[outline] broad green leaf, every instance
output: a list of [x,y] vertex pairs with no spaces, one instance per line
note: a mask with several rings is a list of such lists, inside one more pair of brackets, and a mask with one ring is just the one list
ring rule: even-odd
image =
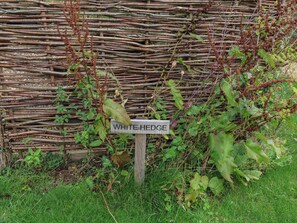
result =
[[205,109],[205,105],[203,104],[201,104],[197,106],[194,105],[190,107],[186,113],[186,115],[192,116],[194,115],[198,115],[201,111],[201,110]]
[[171,79],[167,81],[166,84],[170,89],[170,92],[173,97],[173,98],[175,102],[175,106],[180,110],[182,110],[184,107],[183,98],[181,94],[180,90],[177,89],[177,86],[174,80]]
[[35,151],[35,155],[40,155],[42,152],[43,151],[39,148]]
[[191,181],[190,179],[190,185],[193,190],[198,190],[200,187],[201,176],[197,173],[195,173],[194,177]]
[[175,137],[175,134],[173,130],[171,128],[169,132],[170,135]]
[[233,143],[234,145],[234,140],[232,135],[230,135],[223,133],[216,134],[218,135],[212,134],[210,136],[210,142],[211,158],[213,159],[218,170],[225,179],[231,183],[233,183],[232,178],[231,180],[231,175],[233,172],[236,165],[234,162],[234,158],[232,155],[234,148]]
[[246,110],[250,115],[257,115],[262,114],[262,110],[257,107],[256,107],[254,103],[248,103],[250,104],[245,104]]
[[101,145],[102,143],[102,141],[100,140],[96,140],[90,143],[90,147],[97,147]]
[[228,81],[224,79],[221,83],[221,88],[223,91],[226,98],[228,102],[228,104],[233,105],[231,106],[236,106],[237,104],[235,100],[235,95],[234,97],[233,89],[231,85]]
[[237,46],[234,46],[230,49],[229,54],[229,56],[233,56],[237,58],[245,56],[244,53],[241,52],[239,48],[239,46],[235,45]]
[[198,197],[200,192],[197,190],[191,190],[190,192],[185,195],[185,202],[186,202],[188,207],[192,206],[191,205],[191,203],[195,202],[197,200],[197,196]]
[[259,180],[259,179],[262,174],[262,172],[257,170],[246,170],[244,171],[245,175],[250,179],[248,180]]
[[122,107],[119,103],[115,102],[111,99],[106,99],[104,103],[104,112],[108,115],[113,118],[117,121],[124,124],[125,125],[130,125],[131,123],[130,117],[129,116],[126,111],[124,107]]
[[129,175],[129,172],[126,170],[122,170],[121,173],[121,175],[125,177]]
[[208,185],[213,194],[216,194],[214,195],[219,196],[222,192],[224,188],[223,184],[224,182],[223,180],[218,178],[219,177],[214,177],[210,179],[209,184],[210,185]]
[[190,136],[196,136],[198,133],[198,131],[200,127],[196,122],[192,122],[189,126],[188,128],[188,132]]
[[282,154],[285,150],[285,148],[281,146],[277,146],[273,140],[272,139],[268,139],[270,140],[267,140],[267,144],[273,149],[276,154],[278,158],[280,158]]
[[[244,172],[238,168],[237,167],[234,171],[234,174],[235,172],[238,176],[242,177],[247,181],[249,181],[250,180]],[[246,187],[247,185],[247,183],[240,178],[239,179]]]
[[263,49],[259,49],[258,53],[258,57],[259,55],[265,62],[265,63],[269,65],[270,67],[275,68],[275,64],[273,59],[272,56]]
[[245,145],[248,157],[255,160],[259,163],[263,162],[267,163],[269,162],[269,158],[264,152],[260,146],[249,139],[249,140],[246,141]]
[[259,132],[255,132],[255,135],[257,138],[265,143],[267,143],[268,139],[261,133]]
[[237,168],[235,171],[238,175],[238,176],[242,177],[247,181],[245,182],[246,181],[244,181],[240,179],[243,184],[247,186],[247,182],[248,182],[252,180],[258,180],[262,173],[261,171],[255,170],[245,170],[243,171]]
[[105,156],[103,156],[102,159],[101,158],[103,168],[108,168],[112,167],[112,164],[110,160]]
[[271,139],[266,138],[264,135],[259,132],[256,132],[255,135],[256,137],[265,143],[273,149],[277,156],[279,158],[285,150],[286,149],[282,146],[277,146],[273,140]]
[[87,115],[87,119],[89,120],[93,119],[95,115],[93,111],[91,110],[90,110]]
[[88,177],[85,181],[88,187],[88,188],[92,190],[93,189],[95,185],[93,180],[92,177]]
[[207,176],[202,176],[201,179],[201,183],[200,183],[204,190],[206,190],[208,186],[209,180]]
[[172,158],[176,157],[177,153],[176,152],[176,146],[174,146],[170,147],[171,148],[165,150],[165,154],[163,160],[171,159]]
[[229,57],[230,56],[237,58],[242,60],[240,61],[243,63],[245,63],[247,58],[245,54],[242,52],[240,50],[239,46],[235,45],[237,46],[234,46],[230,49],[229,53]]
[[100,138],[103,142],[106,138],[107,134],[107,130],[105,126],[106,126],[108,125],[103,125],[102,120],[100,119],[96,119],[94,124],[95,126],[95,134],[99,135]]

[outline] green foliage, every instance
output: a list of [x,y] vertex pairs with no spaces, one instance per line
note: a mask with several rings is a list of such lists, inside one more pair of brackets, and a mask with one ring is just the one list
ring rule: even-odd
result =
[[260,145],[256,143],[249,139],[249,140],[246,141],[245,145],[247,153],[247,157],[255,160],[259,163],[263,162],[267,163],[269,162],[269,158],[264,152]]
[[23,160],[25,163],[26,164],[30,167],[36,167],[40,166],[41,162],[41,160],[42,150],[39,148],[34,151],[32,148],[29,148],[27,153],[24,159]]
[[239,46],[233,46],[229,51],[229,56],[234,57],[237,59],[241,59],[241,63],[245,63],[247,59],[247,56],[242,52],[240,50]]
[[[228,52],[216,48],[216,42],[209,39],[215,55],[214,69],[221,74],[215,86],[211,89],[212,93],[206,102],[198,102],[193,98],[184,99],[176,82],[168,78],[164,78],[163,86],[167,86],[170,90],[175,106],[178,110],[171,118],[172,122],[171,133],[164,143],[152,150],[156,165],[179,169],[175,177],[165,186],[167,190],[175,192],[171,195],[167,193],[166,198],[167,202],[174,200],[171,196],[175,196],[178,203],[190,207],[194,206],[208,196],[208,191],[217,196],[224,192],[226,187],[230,186],[234,188],[239,181],[246,186],[250,181],[258,180],[268,167],[274,165],[284,165],[290,160],[283,142],[275,137],[277,126],[270,124],[275,121],[279,123],[292,113],[296,112],[297,94],[295,81],[284,75],[284,71],[281,66],[296,60],[297,56],[295,43],[288,36],[279,34],[294,30],[290,23],[285,27],[279,25],[276,18],[261,17],[256,25],[247,30],[237,45],[232,46]],[[159,119],[164,109],[164,102],[158,104],[158,110],[156,106],[156,100],[151,115]],[[187,69],[191,75],[195,75],[195,71],[179,57],[175,62]],[[271,41],[271,35],[277,36],[275,42]],[[254,34],[256,26],[258,30],[257,38]],[[189,34],[199,42],[199,37]],[[250,47],[251,41],[255,44],[255,48]],[[167,210],[172,209],[169,204]],[[285,32],[281,30],[289,28]],[[188,100],[187,104],[182,103]],[[282,20],[286,18],[277,18]]]
[[43,170],[49,171],[53,170],[57,170],[62,167],[64,166],[64,156],[62,154],[50,152],[46,152],[48,153],[43,153],[41,157],[41,166]]
[[156,119],[159,120],[166,120],[168,117],[167,112],[168,114],[164,100],[160,97],[159,97],[155,100],[154,104],[154,108],[151,108],[152,110],[151,116]]
[[234,93],[235,93],[232,87],[230,82],[228,80],[224,79],[223,79],[221,83],[221,88],[229,104],[229,105],[234,106],[238,105],[237,104],[235,100],[235,97]]
[[213,194],[216,194],[214,195],[218,196],[223,192],[224,188],[224,182],[223,180],[218,178],[219,177],[214,177],[210,179],[209,183],[209,187]]
[[190,181],[190,187],[187,194],[185,194],[185,201],[188,207],[190,207],[192,203],[196,202],[197,198],[200,196],[204,195],[206,190],[208,186],[208,181],[209,181],[207,176],[201,176],[197,173],[195,173],[193,178]]
[[173,97],[175,106],[180,110],[182,110],[184,107],[183,98],[179,89],[177,89],[177,86],[174,80],[171,79],[166,82],[166,83],[169,88],[170,88],[170,92]]
[[[65,12],[64,15],[69,27],[72,32],[72,36],[67,32],[61,32],[58,27],[59,34],[65,45],[65,53],[68,65],[67,73],[71,78],[75,90],[71,92],[64,91],[63,87],[58,86],[56,92],[56,104],[57,114],[55,120],[61,129],[60,133],[64,136],[68,135],[65,126],[74,116],[78,116],[78,118],[81,122],[82,129],[75,133],[75,142],[81,144],[84,148],[97,147],[101,146],[108,138],[109,123],[108,119],[112,118],[126,125],[130,124],[130,118],[123,106],[112,99],[108,98],[108,84],[110,80],[115,81],[117,85],[114,98],[120,97],[123,103],[125,102],[121,94],[120,86],[119,82],[112,72],[97,69],[97,54],[94,50],[94,45],[86,19],[81,13],[79,1],[65,1],[64,8]],[[69,100],[74,98],[79,100]]]
[[[194,77],[197,70],[193,70],[182,58],[177,58],[173,54],[170,61],[172,65],[164,68],[152,97],[152,103],[147,106],[148,115],[157,119],[169,119],[173,122],[169,136],[165,136],[166,142],[159,139],[150,143],[148,163],[148,167],[161,166],[168,170],[172,168],[176,170],[171,179],[162,185],[165,195],[165,209],[169,212],[173,210],[172,202],[176,201],[184,207],[195,207],[200,201],[204,201],[204,209],[209,210],[207,196],[211,193],[217,196],[223,193],[227,186],[235,187],[237,181],[247,185],[250,181],[258,179],[269,165],[275,165],[286,153],[286,148],[271,134],[266,134],[274,128],[269,124],[275,120],[281,120],[291,113],[296,111],[296,87],[289,82],[294,82],[282,76],[282,70],[278,67],[288,60],[296,58],[296,53],[289,39],[282,33],[288,33],[285,27],[293,29],[287,20],[289,17],[272,18],[261,15],[255,24],[243,31],[236,45],[217,49],[217,44],[209,34],[208,40],[214,52],[213,73],[220,73],[215,79],[215,86],[211,86],[214,80],[205,81],[207,92],[213,92],[205,103],[193,97],[184,100],[180,85],[183,81],[176,82],[164,73],[177,67],[183,67]],[[86,148],[97,147],[108,141],[109,156],[103,157],[101,161],[102,169],[96,169],[96,173],[85,182],[92,191],[98,189],[98,185],[105,185],[108,191],[113,191],[126,180],[130,179],[131,173],[128,164],[131,160],[127,139],[121,135],[113,140],[108,137],[109,118],[113,118],[126,125],[130,125],[130,119],[123,106],[126,101],[122,98],[118,80],[112,73],[97,70],[95,53],[92,49],[93,44],[80,45],[82,39],[87,42],[87,27],[76,27],[76,36],[71,38],[77,40],[74,44],[66,38],[66,48],[69,63],[68,73],[75,81],[75,91],[68,95],[61,88],[57,89],[57,113],[56,122],[62,128],[61,132],[65,137],[67,130],[63,124],[70,121],[73,114],[77,115],[82,123],[82,129],[75,134],[75,140]],[[167,106],[161,94],[170,91],[177,112],[170,117],[167,110]],[[114,100],[107,94],[109,80],[116,82],[118,86],[115,92]],[[198,35],[194,34],[195,28],[186,30],[186,34],[200,42],[205,41]],[[80,104],[76,106],[71,105],[71,96],[80,100]],[[281,26],[281,22],[286,22],[289,26]],[[85,24],[73,20],[73,24]],[[116,102],[119,96],[122,103]],[[180,79],[185,75],[183,70]],[[67,20],[78,18],[75,16]],[[227,53],[224,49],[230,49]]]
[[130,125],[131,121],[130,122],[130,118],[123,106],[115,102],[111,99],[106,99],[104,103],[104,110],[105,114],[106,114],[113,118],[117,121],[122,123],[126,125]]
[[210,144],[209,142],[211,152],[211,156],[215,163],[218,170],[225,179],[231,183],[233,183],[232,178],[231,180],[231,175],[233,172],[235,167],[237,167],[235,163],[234,162],[234,158],[232,155],[232,153],[234,149],[233,144],[234,144],[234,140],[232,135],[228,135],[224,133],[220,133],[216,135],[212,134],[210,136]]
[[258,54],[271,68],[275,68],[275,64],[273,59],[272,56],[263,49],[259,49]]

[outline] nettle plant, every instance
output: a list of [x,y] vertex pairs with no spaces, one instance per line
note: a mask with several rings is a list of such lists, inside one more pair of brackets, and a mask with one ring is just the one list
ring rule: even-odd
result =
[[[297,61],[295,30],[297,19],[292,15],[296,10],[296,4],[289,0],[285,6],[278,2],[277,16],[273,16],[267,11],[261,11],[256,23],[249,28],[241,29],[241,35],[237,45],[232,46],[228,51],[226,46],[218,50],[209,30],[208,40],[215,56],[213,70],[222,75],[214,78],[216,82],[212,90],[212,94],[206,102],[201,104],[195,104],[195,101],[184,106],[182,95],[177,89],[177,84],[170,80],[165,80],[179,111],[173,117],[175,134],[168,148],[164,149],[161,155],[161,161],[179,168],[175,178],[163,187],[169,191],[173,191],[173,195],[177,197],[178,201],[190,206],[196,201],[204,198],[208,190],[212,191],[214,195],[219,195],[223,190],[225,182],[233,188],[234,180],[239,181],[246,185],[249,181],[258,179],[268,165],[280,163],[281,157],[286,154],[286,150],[281,140],[275,138],[270,129],[279,125],[280,121],[297,111],[297,91],[296,78],[290,78],[286,71],[289,64]],[[162,108],[156,100],[154,108]]]
[[[59,34],[65,45],[66,54],[68,67],[67,71],[70,84],[74,85],[74,91],[68,93],[60,85],[57,89],[57,99],[56,97],[57,115],[55,121],[63,127],[61,134],[66,135],[67,131],[64,127],[63,123],[68,123],[74,113],[82,122],[82,129],[74,135],[76,142],[87,148],[100,146],[106,140],[110,142],[108,137],[109,119],[113,118],[122,123],[128,125],[130,124],[130,119],[124,107],[112,99],[108,97],[108,84],[111,79],[115,81],[119,87],[119,83],[112,73],[103,70],[99,70],[97,64],[97,54],[95,51],[93,37],[89,31],[89,26],[85,16],[81,14],[80,5],[80,1],[64,1],[64,16],[68,25],[64,30],[58,29]],[[120,88],[116,89],[116,95],[122,99]]]

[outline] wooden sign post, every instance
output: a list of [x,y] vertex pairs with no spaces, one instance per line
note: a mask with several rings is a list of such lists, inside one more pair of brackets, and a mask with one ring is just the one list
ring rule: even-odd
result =
[[126,133],[135,134],[135,161],[134,172],[135,182],[139,184],[143,183],[145,176],[145,165],[146,143],[146,134],[169,134],[169,124],[170,124],[169,120],[145,120],[135,119],[130,121],[132,125],[126,126],[121,123],[114,121],[116,120],[111,120],[111,133]]

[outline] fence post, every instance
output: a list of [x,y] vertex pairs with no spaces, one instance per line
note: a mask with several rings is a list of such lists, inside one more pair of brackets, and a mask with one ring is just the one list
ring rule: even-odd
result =
[[[4,133],[3,126],[3,122],[2,118],[3,119],[2,111],[0,108],[0,170],[6,166],[6,160],[4,148]],[[0,73],[2,73],[4,71],[2,67],[0,67]],[[2,85],[0,85],[0,89],[2,89]],[[0,96],[1,98],[1,94],[0,92]]]
[[0,170],[5,167],[7,166],[5,151],[4,134],[3,121],[3,117],[1,109],[0,112]]

